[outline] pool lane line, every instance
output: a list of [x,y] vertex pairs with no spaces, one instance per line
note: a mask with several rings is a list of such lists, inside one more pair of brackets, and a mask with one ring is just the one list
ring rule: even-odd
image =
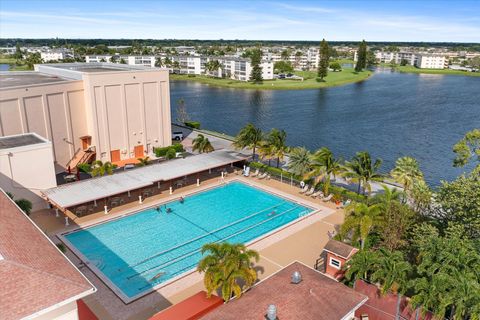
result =
[[[191,256],[201,251],[201,248],[188,252],[170,261],[151,268],[147,269],[126,278],[129,280],[135,277],[140,276],[153,270],[164,268],[169,266],[175,263]],[[260,222],[248,227],[241,230],[218,241],[214,242],[215,243],[222,242],[256,227],[274,219],[302,206],[297,206],[287,210],[281,213],[275,215],[270,218],[263,220]]]
[[[265,211],[273,209],[278,207],[289,202],[284,201],[273,206],[254,213],[250,215],[211,231],[207,231],[201,227],[201,229],[206,231],[207,233],[194,238],[170,248],[164,250],[152,256],[148,257],[143,260],[138,262],[135,264],[128,266],[129,268],[135,267],[146,262],[166,253],[191,243],[208,236],[223,230],[236,224],[244,221],[252,217],[260,214]],[[191,222],[188,219],[181,217],[189,222]],[[175,215],[180,217],[178,214]],[[217,238],[221,240],[218,236]],[[191,223],[195,225],[197,224]]]

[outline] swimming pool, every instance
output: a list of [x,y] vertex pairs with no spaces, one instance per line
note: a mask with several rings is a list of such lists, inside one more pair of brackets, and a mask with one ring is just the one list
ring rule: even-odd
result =
[[178,200],[165,204],[172,211],[167,213],[163,204],[160,212],[155,208],[148,209],[127,216],[63,235],[64,240],[91,268],[100,273],[120,291],[122,299],[127,300],[135,299],[149,292],[155,287],[195,268],[201,257],[200,249],[204,243],[223,241],[247,243],[289,223],[298,218],[313,211],[313,209],[246,184],[236,181],[185,197],[183,204]]

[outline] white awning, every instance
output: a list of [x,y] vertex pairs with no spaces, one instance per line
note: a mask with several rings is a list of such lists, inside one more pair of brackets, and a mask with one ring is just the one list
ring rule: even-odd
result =
[[61,208],[66,208],[123,193],[129,191],[149,186],[160,181],[167,181],[212,169],[247,159],[247,155],[232,151],[221,150],[212,152],[188,157],[181,159],[172,160],[137,168],[131,170],[72,183],[42,191],[42,194],[55,205]]

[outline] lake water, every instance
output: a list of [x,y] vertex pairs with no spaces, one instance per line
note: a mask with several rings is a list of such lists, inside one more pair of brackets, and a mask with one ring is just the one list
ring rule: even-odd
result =
[[370,79],[359,83],[324,89],[279,91],[218,88],[193,82],[177,81],[171,83],[172,119],[175,119],[176,101],[183,97],[191,120],[200,121],[203,128],[234,135],[247,123],[251,122],[266,131],[274,127],[286,130],[288,135],[287,143],[291,146],[304,146],[312,150],[325,146],[329,147],[336,155],[348,159],[358,151],[367,150],[374,156],[384,159],[382,171],[390,171],[398,157],[407,155],[415,157],[419,161],[427,182],[436,187],[440,180],[451,180],[467,169],[452,168],[452,146],[469,130],[480,127],[480,77],[433,75],[399,73],[380,68]]
[[10,65],[8,64],[0,64],[0,71],[8,71],[10,67]]

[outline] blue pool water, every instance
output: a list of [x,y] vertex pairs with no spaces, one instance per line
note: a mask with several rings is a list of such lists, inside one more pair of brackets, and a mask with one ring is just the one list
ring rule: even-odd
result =
[[286,224],[312,211],[312,209],[239,182],[234,182],[187,197],[182,205],[178,200],[166,204],[173,211],[167,214],[163,206],[160,213],[155,209],[148,209],[141,212],[65,235],[66,239],[94,265],[130,299],[150,291],[155,286],[196,267],[201,255],[199,251],[203,244],[218,241],[239,242],[246,243]]

